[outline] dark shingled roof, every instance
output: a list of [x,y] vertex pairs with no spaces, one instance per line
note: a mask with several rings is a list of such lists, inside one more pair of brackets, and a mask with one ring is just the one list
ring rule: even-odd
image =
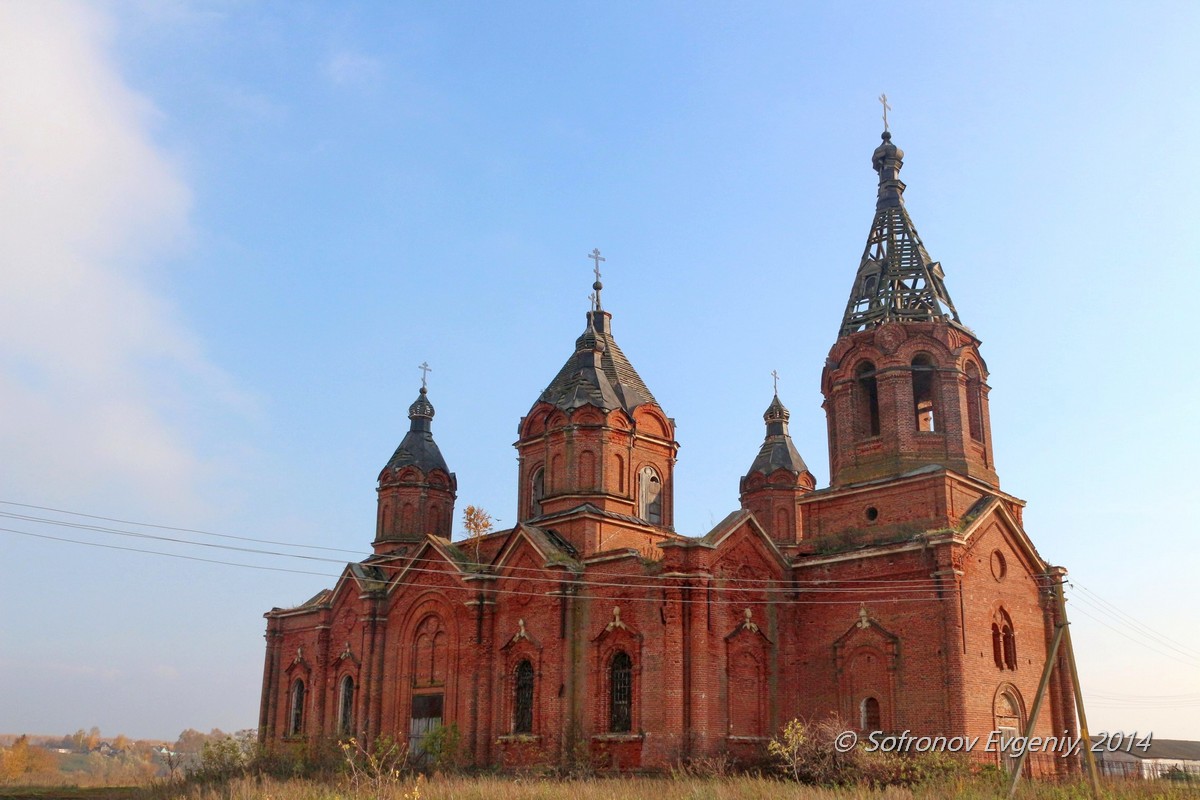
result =
[[588,327],[577,340],[575,351],[538,399],[569,411],[584,405],[592,405],[605,411],[620,408],[628,412],[643,404],[656,402],[653,396],[613,338],[610,329],[611,314],[603,311],[588,312]]
[[409,408],[410,429],[383,470],[397,470],[411,465],[427,474],[435,468],[449,473],[448,467],[433,438],[431,430],[431,421],[434,415],[434,409],[427,397],[427,390],[422,386],[418,398]]
[[797,476],[809,470],[795,446],[788,430],[789,411],[782,405],[777,393],[763,416],[767,430],[764,442],[747,475],[757,472],[768,475],[782,468]]

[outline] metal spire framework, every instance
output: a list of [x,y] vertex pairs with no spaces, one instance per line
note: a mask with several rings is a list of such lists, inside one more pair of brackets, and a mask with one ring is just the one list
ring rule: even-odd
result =
[[898,176],[903,164],[903,151],[891,142],[891,133],[885,130],[882,143],[873,153],[872,163],[880,178],[876,212],[838,335],[844,336],[888,322],[947,321],[962,326],[945,286],[941,264],[931,260],[903,203],[904,184]]

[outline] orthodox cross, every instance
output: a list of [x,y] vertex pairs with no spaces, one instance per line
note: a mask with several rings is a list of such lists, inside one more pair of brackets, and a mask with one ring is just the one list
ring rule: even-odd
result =
[[772,370],[771,374],[773,378],[774,386],[774,392],[776,396],[778,393],[778,382],[779,376],[777,370]]
[[888,105],[886,94],[881,94],[879,98],[878,98],[883,107],[883,119],[885,130],[886,132],[888,129],[887,112],[892,109],[889,104]]
[[601,311],[600,296],[600,291],[602,287],[601,281],[600,262],[607,261],[600,253],[597,247],[587,256],[594,261],[594,269],[595,281],[593,285],[595,292],[592,298],[594,311]]
[[427,389],[427,374],[433,369],[426,363],[428,362],[424,362],[418,367],[422,372],[422,389]]

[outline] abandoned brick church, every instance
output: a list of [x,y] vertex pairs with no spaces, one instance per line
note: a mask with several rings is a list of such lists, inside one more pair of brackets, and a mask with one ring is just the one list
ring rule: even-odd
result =
[[[875,215],[839,330],[820,377],[828,428],[831,486],[819,489],[788,432],[789,413],[776,395],[766,407],[763,443],[746,442],[748,468],[740,484],[741,507],[700,538],[674,530],[675,427],[614,339],[599,282],[583,335],[519,425],[518,523],[469,546],[450,542],[457,480],[432,437],[434,409],[424,387],[409,410],[411,428],[379,475],[374,555],[347,566],[335,586],[300,606],[268,612],[260,736],[272,748],[349,735],[369,742],[388,735],[422,753],[424,736],[439,725],[456,725],[467,761],[503,767],[564,763],[582,756],[620,768],[667,766],[682,758],[728,753],[752,757],[788,719],[839,716],[853,729],[953,735],[1023,730],[1057,619],[1050,585],[1065,572],[1041,558],[1022,526],[1023,501],[1002,492],[993,462],[986,367],[975,334],[959,320],[939,263],[931,260],[903,204],[902,153],[886,131],[871,160],[880,178]],[[1059,663],[1034,731],[1041,736],[1077,731],[1069,672]]]

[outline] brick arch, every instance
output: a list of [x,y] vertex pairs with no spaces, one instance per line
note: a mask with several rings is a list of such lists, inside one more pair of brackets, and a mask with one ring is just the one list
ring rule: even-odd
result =
[[423,687],[444,686],[449,674],[449,663],[450,657],[447,628],[442,616],[435,611],[429,611],[422,618],[414,630],[410,646],[410,671],[414,687]]
[[518,670],[523,662],[529,662],[533,672],[531,719],[531,730],[519,732],[537,735],[542,731],[543,723],[539,700],[546,696],[546,689],[543,685],[542,643],[528,628],[537,624],[536,620],[524,620],[525,626],[518,626],[508,642],[500,649],[502,669],[499,730],[503,733],[515,733],[516,717],[516,699]]
[[571,418],[572,423],[580,425],[600,425],[604,423],[604,417],[599,410],[591,406],[582,406],[574,411]]
[[633,416],[635,424],[641,432],[666,439],[672,438],[671,426],[667,418],[653,407],[643,405],[634,410]]
[[760,624],[765,624],[765,618],[755,621],[752,607],[747,607],[741,620],[725,638],[726,648],[726,666],[724,678],[727,699],[726,718],[728,735],[732,737],[764,737],[774,728],[769,699],[769,690],[773,644],[765,635]]
[[444,696],[444,718],[447,723],[453,721],[456,707],[458,669],[455,662],[461,649],[454,604],[440,591],[429,590],[414,598],[408,608],[400,614],[395,636],[389,631],[388,636],[394,656],[387,658],[395,667],[395,730],[399,736],[406,736],[413,694],[440,691]]
[[834,661],[838,681],[839,709],[845,721],[858,729],[862,724],[862,703],[868,698],[874,698],[879,703],[879,723],[884,730],[891,729],[895,724],[896,677],[899,659],[900,639],[874,620],[865,608],[860,608],[858,621],[834,643]]
[[534,406],[524,419],[519,432],[519,438],[525,439],[539,436],[545,433],[548,427],[548,420],[551,414],[551,407],[547,404],[539,403]]
[[621,618],[615,610],[613,616],[608,619],[593,640],[592,699],[592,717],[598,731],[608,731],[610,723],[611,677],[611,664],[619,652],[627,654],[631,661],[631,708],[629,733],[636,734],[642,729],[643,704],[642,700],[643,636]]
[[957,362],[956,356],[944,343],[933,337],[926,335],[911,336],[902,343],[888,360],[900,363],[911,363],[913,357],[922,352],[927,353],[938,366],[956,366]]

